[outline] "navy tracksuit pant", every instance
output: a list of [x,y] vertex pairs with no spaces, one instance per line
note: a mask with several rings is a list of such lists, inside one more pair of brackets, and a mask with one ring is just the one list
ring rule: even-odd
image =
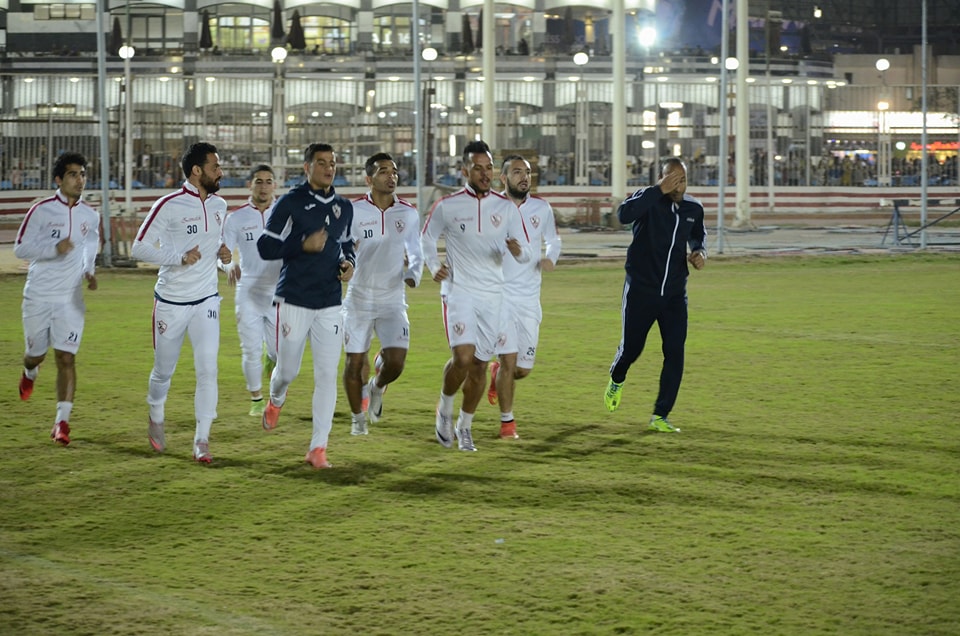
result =
[[660,377],[659,390],[653,413],[666,418],[674,406],[682,379],[684,364],[684,348],[688,325],[687,298],[685,292],[670,296],[661,296],[658,290],[644,290],[630,285],[630,279],[628,274],[624,287],[622,303],[622,337],[610,370],[611,377],[616,384],[624,382],[629,368],[640,356],[644,348],[647,336],[655,321],[658,325],[662,341],[663,364]]

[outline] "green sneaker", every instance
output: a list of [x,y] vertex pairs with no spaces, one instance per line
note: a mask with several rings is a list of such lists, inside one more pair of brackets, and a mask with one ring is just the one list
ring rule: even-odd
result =
[[266,403],[265,399],[259,399],[261,400],[251,401],[251,407],[249,412],[249,416],[262,417],[264,412]]
[[672,425],[665,417],[654,415],[652,415],[649,424],[649,429],[659,432],[670,432],[681,433],[680,429]]
[[623,383],[617,384],[611,378],[608,383],[604,396],[604,404],[609,412],[613,412],[617,410],[619,406],[621,398],[621,394]]

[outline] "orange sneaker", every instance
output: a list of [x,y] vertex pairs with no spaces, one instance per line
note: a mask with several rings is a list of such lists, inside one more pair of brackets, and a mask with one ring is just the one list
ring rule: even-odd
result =
[[519,436],[516,431],[516,424],[514,420],[507,422],[501,422],[500,432],[499,435],[501,439],[519,439]]
[[60,421],[54,425],[51,431],[51,438],[59,445],[66,446],[70,443],[69,434],[71,430],[67,421]]
[[498,402],[498,398],[496,384],[496,380],[500,365],[498,361],[493,361],[490,365],[490,374],[491,378],[490,387],[487,393],[488,400],[491,405],[496,405]]
[[27,377],[24,372],[22,372],[19,384],[19,395],[21,400],[24,401],[28,400],[32,394],[34,386],[34,380]]
[[271,400],[268,399],[262,417],[262,428],[267,431],[271,431],[277,427],[281,407],[274,405]]
[[308,452],[305,457],[305,461],[317,470],[322,469],[330,468],[333,466],[327,461],[325,448],[321,447],[317,447]]

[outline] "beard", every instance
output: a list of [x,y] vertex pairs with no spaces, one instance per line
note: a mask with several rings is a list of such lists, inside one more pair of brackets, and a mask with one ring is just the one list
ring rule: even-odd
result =
[[220,188],[219,179],[212,179],[208,178],[205,174],[202,174],[200,180],[200,184],[208,194],[213,194],[217,192]]
[[510,197],[514,199],[524,199],[529,191],[529,187],[525,190],[521,190],[517,188],[514,188],[511,184],[507,183],[507,192]]

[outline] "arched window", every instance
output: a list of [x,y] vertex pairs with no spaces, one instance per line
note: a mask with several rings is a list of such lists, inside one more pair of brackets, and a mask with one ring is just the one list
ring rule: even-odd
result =
[[271,12],[265,8],[244,4],[224,4],[210,7],[211,33],[214,46],[223,52],[244,53],[269,51],[270,46]]

